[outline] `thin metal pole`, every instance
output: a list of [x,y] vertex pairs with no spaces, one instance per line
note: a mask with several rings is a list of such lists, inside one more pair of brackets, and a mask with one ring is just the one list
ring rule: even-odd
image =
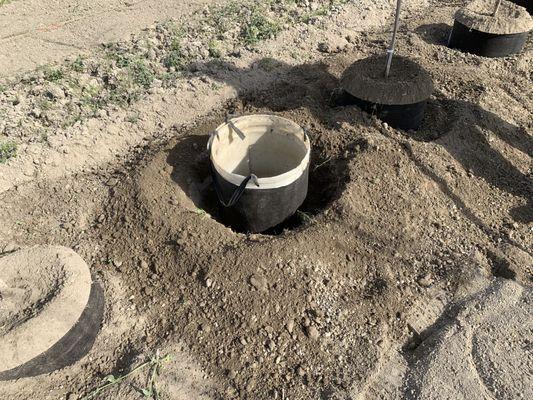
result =
[[498,0],[497,2],[493,13],[492,16],[496,16],[497,12],[498,13],[502,0]]
[[392,37],[389,49],[387,51],[387,61],[385,73],[385,77],[388,78],[390,71],[392,60],[393,55],[395,48],[396,37],[399,25],[400,15],[401,6],[402,0],[397,0],[396,13],[393,31]]

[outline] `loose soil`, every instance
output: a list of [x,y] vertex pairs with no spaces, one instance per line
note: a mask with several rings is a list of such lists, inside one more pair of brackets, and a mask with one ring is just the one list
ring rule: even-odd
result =
[[533,19],[526,9],[509,1],[503,0],[497,14],[493,16],[497,0],[488,1],[478,0],[470,3],[465,7],[459,10],[455,16],[456,20],[468,27],[483,32],[495,34],[515,34],[527,32],[533,29]]
[[387,78],[384,73],[387,60],[387,56],[381,55],[367,58],[354,62],[343,74],[341,81],[342,87],[352,95],[360,99],[378,104],[397,105],[414,104],[428,99],[434,90],[430,74],[413,61],[401,56],[394,57],[394,66]]
[[[290,31],[270,43],[269,69],[252,57],[233,62],[204,63],[196,74],[233,86],[237,95],[189,124],[157,129],[112,162],[60,175],[46,175],[0,193],[0,238],[11,251],[12,244],[57,243],[76,249],[104,284],[107,310],[101,332],[89,354],[73,366],[48,375],[0,384],[0,394],[9,399],[48,398],[80,399],[110,374],[121,375],[158,350],[175,357],[160,373],[161,399],[298,399],[405,398],[416,392],[442,399],[440,390],[421,388],[421,382],[447,372],[459,356],[455,354],[426,370],[418,366],[433,349],[428,327],[447,332],[436,321],[453,321],[456,316],[443,311],[474,293],[480,275],[495,294],[487,297],[499,301],[514,293],[501,312],[516,306],[524,313],[523,300],[532,282],[531,231],[533,220],[531,174],[533,96],[530,90],[532,53],[530,40],[523,54],[503,59],[485,59],[446,48],[445,43],[457,4],[439,1],[427,9],[409,10],[400,34],[401,53],[416,60],[432,75],[436,89],[423,126],[416,134],[395,130],[354,107],[331,107],[330,98],[344,69],[354,61],[382,51],[389,34],[378,29],[346,36],[333,28],[327,32],[327,55],[289,64],[284,41],[296,34]],[[313,148],[309,197],[295,223],[281,228],[275,235],[236,233],[220,222],[207,171],[205,145],[208,133],[229,114],[272,113],[291,119],[308,129]],[[464,370],[456,379],[472,389],[477,384],[491,396],[501,389],[512,396],[518,386],[507,389],[508,379],[471,382],[473,370]],[[142,375],[114,387],[98,398],[138,399],[146,377]],[[468,336],[465,346],[475,343],[474,362],[479,364],[487,329]],[[398,391],[381,391],[391,380],[397,364],[412,371],[396,381]],[[508,339],[511,348],[524,345],[519,335]],[[500,361],[506,352],[496,350],[485,357]],[[505,335],[501,319],[496,325],[499,338]],[[204,86],[194,96],[213,94]],[[353,15],[344,25],[357,23]],[[494,371],[479,374],[491,378]]]

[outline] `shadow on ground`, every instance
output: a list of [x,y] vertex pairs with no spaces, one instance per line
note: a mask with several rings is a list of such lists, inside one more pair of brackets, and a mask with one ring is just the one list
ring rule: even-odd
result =
[[[533,221],[533,190],[531,180],[489,143],[490,135],[494,135],[512,147],[528,155],[533,154],[533,141],[523,129],[507,122],[497,115],[469,102],[448,99],[438,93],[429,102],[424,124],[418,132],[404,132],[415,139],[422,141],[438,141],[467,171],[509,194],[525,199],[528,204],[508,211],[514,220],[527,223]],[[230,63],[217,61],[195,66],[196,71],[228,84],[236,89],[243,107],[268,108],[274,113],[306,107],[324,126],[337,129],[345,122],[356,125],[375,124],[362,113],[344,112],[356,106],[335,107],[333,100],[340,87],[339,81],[330,71],[328,64],[322,62],[292,66],[271,58],[264,58],[252,64],[249,68],[241,69]],[[472,221],[485,228],[481,221],[447,185],[437,174],[417,162],[418,167],[439,184],[444,193],[451,198]],[[419,27],[425,38],[442,44],[445,39],[445,32],[450,29],[445,23]]]
[[438,45],[447,46],[452,27],[446,24],[442,23],[435,24],[430,24],[422,25],[415,29],[415,31],[426,43],[434,45]]
[[458,161],[466,171],[484,180],[493,186],[512,195],[525,199],[528,203],[524,206],[515,208],[508,212],[515,221],[526,223],[533,221],[533,187],[531,178],[523,173],[516,167],[499,151],[490,143],[495,137],[509,146],[529,156],[533,155],[533,140],[527,133],[525,129],[507,122],[497,115],[469,102],[451,100],[438,95],[430,101],[425,122],[419,131],[408,133],[413,139],[424,141],[435,140],[446,149],[446,151]]

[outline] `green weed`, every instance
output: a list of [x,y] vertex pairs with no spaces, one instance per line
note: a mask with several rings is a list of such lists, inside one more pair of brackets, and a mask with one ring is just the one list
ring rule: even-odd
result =
[[280,24],[276,21],[271,20],[267,18],[259,7],[254,7],[249,20],[245,23],[241,29],[241,33],[240,35],[243,42],[248,45],[254,45],[264,40],[274,38],[281,30]]
[[7,141],[5,142],[0,142],[0,164],[7,162],[10,159],[16,156],[17,150],[17,144],[11,141]]
[[154,75],[151,69],[147,66],[143,60],[137,59],[130,64],[130,70],[133,76],[133,79],[136,84],[145,88],[150,87],[154,80]]
[[72,126],[79,122],[83,121],[83,117],[80,112],[76,112],[68,114],[61,124],[61,128],[67,128]]
[[80,104],[84,107],[88,108],[94,113],[99,109],[105,106],[107,103],[102,95],[102,88],[99,86],[86,86],[83,90],[80,100]]
[[238,17],[241,12],[242,6],[235,1],[231,1],[231,2],[223,6],[216,6],[210,9],[211,12],[208,21],[205,21],[215,29],[219,38],[222,38],[224,34],[235,26],[236,21],[240,21]]
[[211,40],[208,45],[208,49],[210,57],[216,58],[220,58],[222,55],[222,51],[221,53],[219,42],[215,40]]
[[83,72],[84,68],[84,63],[82,58],[78,56],[71,64],[70,66],[72,69],[73,70],[77,72]]
[[168,20],[161,23],[160,26],[164,29],[171,33],[171,34],[174,38],[175,39],[180,39],[184,37],[186,33],[186,28],[182,25],[176,25],[175,21],[171,20]]
[[174,39],[171,46],[168,54],[163,60],[163,64],[167,69],[174,68],[175,70],[179,70],[183,69],[185,65],[185,61],[184,56],[178,39]]
[[129,115],[128,115],[126,119],[127,122],[134,124],[139,120],[140,116],[141,115],[137,112],[134,113]]
[[264,70],[268,72],[270,72],[279,67],[282,64],[277,60],[275,59],[270,57],[266,57],[258,61],[258,66]]
[[141,92],[138,88],[136,89],[126,80],[122,80],[116,87],[109,91],[107,95],[103,100],[105,103],[114,104],[124,107],[130,105],[136,101],[140,98]]
[[159,397],[156,384],[157,382],[157,378],[160,374],[163,364],[168,362],[173,358],[169,355],[162,357],[159,356],[159,352],[157,352],[155,356],[151,357],[150,360],[143,363],[134,368],[129,372],[124,375],[117,377],[111,374],[106,377],[105,378],[102,385],[98,387],[82,398],[81,400],[87,400],[92,399],[113,386],[117,385],[129,377],[144,369],[148,368],[149,370],[148,383],[146,388],[141,388],[140,390],[144,397],[158,399]]
[[43,69],[44,75],[44,79],[51,82],[56,82],[60,80],[64,77],[64,73],[62,69],[60,68],[55,68],[48,66],[44,66]]
[[315,221],[314,217],[311,214],[298,210],[296,213],[298,217],[299,218],[300,218],[303,223],[311,223]]
[[49,139],[48,132],[46,129],[42,129],[40,135],[39,134],[39,139],[38,141],[43,144],[49,144]]
[[39,109],[43,111],[46,111],[51,109],[53,104],[52,103],[50,100],[43,98],[39,98],[36,100],[36,104]]
[[204,218],[209,214],[204,210],[199,208],[197,209],[196,209],[195,213],[202,218]]

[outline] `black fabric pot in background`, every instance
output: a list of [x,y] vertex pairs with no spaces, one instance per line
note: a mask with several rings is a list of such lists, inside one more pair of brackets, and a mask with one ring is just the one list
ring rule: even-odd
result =
[[514,34],[497,34],[487,33],[472,29],[455,20],[450,37],[448,46],[466,52],[486,57],[503,57],[515,54],[520,53],[527,39],[529,32]]
[[345,91],[341,91],[334,100],[335,105],[342,106],[355,105],[364,111],[375,116],[388,124],[393,128],[407,130],[417,130],[420,126],[423,120],[427,102],[427,100],[412,104],[398,105],[387,105],[374,103],[360,99],[352,95]]

